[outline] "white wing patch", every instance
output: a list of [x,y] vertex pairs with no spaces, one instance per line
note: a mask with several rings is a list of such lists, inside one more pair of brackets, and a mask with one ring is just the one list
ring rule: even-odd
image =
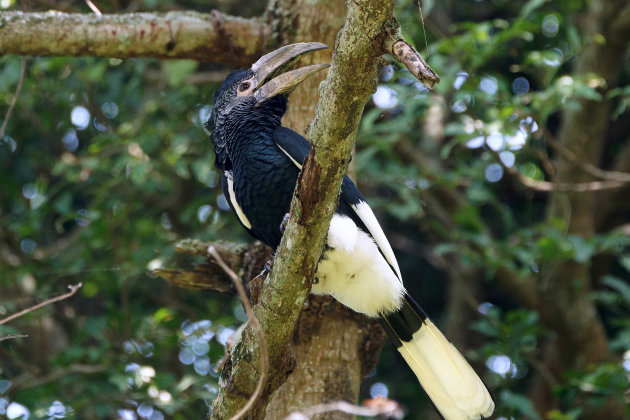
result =
[[302,164],[301,164],[292,157],[286,150],[276,143],[276,144],[281,151],[292,160],[295,165],[301,170],[302,168]]
[[369,205],[365,201],[361,201],[357,204],[350,205],[368,229],[374,240],[388,262],[394,269],[399,280],[402,281],[402,278],[399,267],[392,249],[382,229]]
[[235,194],[233,184],[232,171],[225,171],[224,173],[227,179],[228,183],[228,197],[234,208],[238,218],[243,225],[249,229],[251,229],[252,225],[244,213],[242,209],[238,203]]

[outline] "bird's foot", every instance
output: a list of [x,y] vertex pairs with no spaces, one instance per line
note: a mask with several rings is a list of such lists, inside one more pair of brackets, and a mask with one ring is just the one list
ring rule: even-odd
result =
[[257,279],[261,277],[265,277],[270,273],[273,266],[273,262],[275,257],[275,253],[270,254],[270,258],[265,264],[262,270],[253,280]]
[[273,266],[274,259],[275,257],[275,253],[273,253],[270,255],[270,259],[266,261],[263,271],[265,271],[270,272]]
[[282,221],[280,225],[280,231],[283,235],[284,234],[290,218],[290,213],[285,213],[285,214]]

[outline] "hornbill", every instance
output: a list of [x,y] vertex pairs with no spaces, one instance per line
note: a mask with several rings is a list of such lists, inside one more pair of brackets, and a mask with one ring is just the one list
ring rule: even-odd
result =
[[[326,248],[319,263],[312,291],[316,294],[329,294],[348,307],[369,317],[378,318],[400,353],[414,372],[439,413],[446,419],[478,419],[490,416],[494,410],[494,402],[485,385],[467,362],[431,321],[423,310],[405,291],[399,267],[391,247],[374,214],[353,182],[346,175],[342,183],[338,206],[329,227]],[[281,240],[283,219],[288,212],[299,172],[312,144],[299,134],[281,125],[281,119],[287,108],[287,96],[301,81],[329,66],[324,64],[312,65],[289,71],[293,64],[304,55],[327,47],[323,44],[313,42],[287,45],[262,57],[247,70],[231,72],[214,96],[214,105],[207,125],[215,151],[215,166],[223,173],[222,184],[225,197],[240,223],[252,235],[276,250]]]

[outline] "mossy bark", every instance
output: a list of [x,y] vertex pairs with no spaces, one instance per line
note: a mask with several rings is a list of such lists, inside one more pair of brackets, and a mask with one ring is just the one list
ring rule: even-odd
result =
[[115,14],[98,16],[91,14],[51,12],[40,13],[0,12],[0,56],[8,54],[40,56],[88,56],[130,58],[142,57],[192,59],[203,61],[221,62],[237,66],[248,66],[264,52],[272,34],[271,27],[259,19],[245,19],[215,12],[207,14],[192,12],[171,12],[163,14],[143,13]]
[[[262,418],[270,396],[295,366],[290,349],[296,324],[305,302],[322,252],[328,226],[337,203],[342,178],[345,173],[365,102],[374,90],[378,63],[382,54],[383,39],[387,36],[385,28],[393,13],[393,1],[364,1],[347,2],[348,10],[345,24],[337,39],[331,69],[322,89],[315,120],[308,131],[308,135],[314,146],[305,162],[291,207],[291,217],[277,253],[273,271],[263,288],[260,303],[253,308],[267,337],[271,369],[270,378],[258,406],[251,414],[252,418]],[[247,327],[231,356],[231,362],[224,373],[221,390],[214,404],[213,419],[229,418],[243,406],[255,388],[258,377],[258,343],[252,328]]]
[[[106,15],[102,16],[58,13],[0,13],[0,54],[121,57],[184,58],[226,63],[235,66],[246,66],[276,45],[302,41],[321,41],[332,47],[305,59],[314,62],[330,62],[336,37],[336,54],[318,106],[319,112],[308,134],[315,147],[304,166],[292,205],[292,217],[276,257],[272,275],[261,288],[260,280],[249,286],[255,312],[262,325],[268,345],[270,371],[263,395],[249,414],[250,418],[262,418],[274,393],[293,371],[291,378],[276,394],[268,410],[270,419],[326,401],[342,399],[356,403],[362,377],[374,367],[385,336],[375,321],[353,313],[329,298],[312,297],[303,311],[337,199],[365,102],[375,89],[377,64],[382,54],[383,41],[391,27],[394,0],[368,1],[272,0],[265,16],[257,19],[242,19],[214,12],[209,14],[187,13]],[[259,374],[259,340],[252,328],[247,327],[232,350],[222,376],[221,391],[214,405],[213,418],[229,418],[245,404],[255,388]],[[161,270],[158,274],[184,287],[194,287],[233,293],[232,287],[216,266],[206,263],[189,270]],[[323,79],[311,78],[293,94],[285,124],[302,133],[315,113],[315,95]],[[230,246],[222,248],[220,253],[232,268],[240,267],[243,279],[251,278],[264,251]],[[178,250],[204,256],[204,243],[183,243]]]

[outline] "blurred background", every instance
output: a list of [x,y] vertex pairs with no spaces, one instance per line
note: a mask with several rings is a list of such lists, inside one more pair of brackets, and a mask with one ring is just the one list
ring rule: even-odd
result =
[[[612,2],[573,0],[478,0],[422,1],[423,25],[416,2],[400,0],[395,11],[404,33],[442,78],[431,93],[389,57],[384,60],[377,89],[367,106],[357,138],[355,165],[357,183],[379,217],[397,255],[408,288],[481,373],[497,397],[499,419],[547,419],[610,418],[611,411],[627,417],[630,362],[630,117],[630,56],[627,41],[609,38]],[[148,274],[152,269],[178,265],[172,244],[181,239],[250,241],[233,217],[221,189],[212,149],[203,125],[211,110],[211,96],[230,69],[222,65],[183,60],[82,58],[27,58],[22,92],[0,143],[0,319],[65,290],[68,284],[84,283],[76,296],[0,326],[0,336],[27,333],[29,337],[0,341],[0,419],[183,419],[204,418],[217,391],[217,366],[227,339],[246,318],[238,301],[209,293],[175,288]],[[402,403],[410,419],[433,418],[427,398],[419,397],[417,382],[390,344],[385,344],[378,367],[365,381],[361,399],[382,395]],[[96,3],[104,13],[173,10],[220,11],[246,17],[262,15],[265,3],[236,0],[203,1],[105,0]],[[21,73],[21,57],[0,56],[0,118],[11,103]],[[84,1],[30,1],[27,9],[91,13]],[[14,0],[0,0],[0,10],[22,10]],[[604,58],[588,53],[605,45]]]

